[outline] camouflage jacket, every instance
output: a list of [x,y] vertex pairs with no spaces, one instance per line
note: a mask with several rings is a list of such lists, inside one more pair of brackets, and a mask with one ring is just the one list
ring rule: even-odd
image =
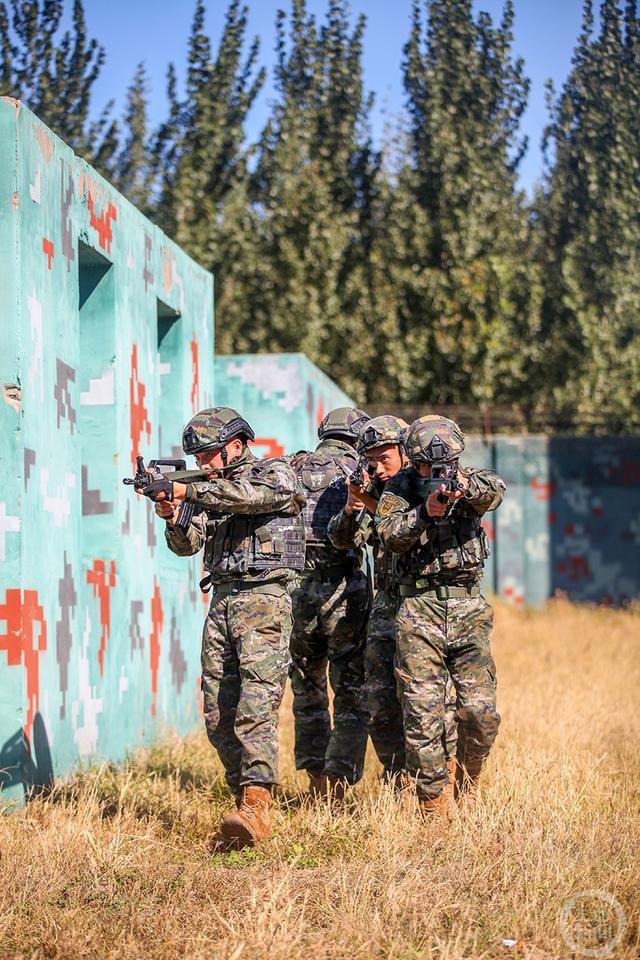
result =
[[196,482],[188,485],[186,499],[200,508],[184,532],[168,523],[164,537],[170,550],[180,556],[194,555],[204,547],[204,564],[214,582],[239,579],[255,581],[290,578],[304,566],[304,530],[301,512],[304,501],[295,473],[283,459],[258,460],[248,451],[243,458],[232,466],[223,479]]
[[[343,508],[329,523],[328,536],[335,547],[340,550],[361,549],[368,545],[373,549],[375,588],[390,593],[394,592],[393,554],[383,546],[375,527],[372,515],[365,509],[361,516],[355,513],[348,515]],[[379,499],[386,485],[375,479],[369,491],[371,495]]]
[[484,563],[489,554],[488,540],[479,519],[487,511],[496,509],[502,501],[506,487],[498,475],[489,470],[469,468],[463,470],[469,484],[465,497],[457,502],[444,518],[433,518],[428,516],[423,498],[416,489],[417,473],[413,467],[402,470],[387,482],[375,516],[375,528],[384,548],[395,553],[395,572],[399,583],[413,583],[418,579],[427,579],[436,584],[461,584],[479,581],[482,575]]

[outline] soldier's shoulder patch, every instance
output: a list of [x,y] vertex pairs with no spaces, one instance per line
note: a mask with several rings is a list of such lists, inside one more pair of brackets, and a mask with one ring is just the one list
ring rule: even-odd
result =
[[388,515],[397,509],[399,503],[401,503],[398,497],[388,494],[384,494],[378,503],[377,512],[378,515],[383,517]]

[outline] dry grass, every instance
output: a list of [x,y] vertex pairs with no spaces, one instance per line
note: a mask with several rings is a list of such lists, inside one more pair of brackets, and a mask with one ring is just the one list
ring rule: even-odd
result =
[[[640,953],[638,842],[640,838],[640,656],[640,617],[637,613],[584,609],[555,601],[544,614],[497,608],[495,639],[503,725],[486,777],[481,803],[448,828],[422,824],[379,785],[373,757],[351,810],[336,815],[325,805],[303,809],[279,800],[274,838],[253,852],[208,856],[204,844],[213,823],[228,806],[214,754],[202,736],[163,745],[120,769],[107,769],[77,778],[52,800],[35,802],[17,816],[0,818],[0,958],[261,958],[444,958],[562,958],[576,956],[562,938],[559,917],[562,906],[574,892],[597,888],[615,895],[628,916],[624,937],[611,956],[635,959]],[[283,714],[283,790],[293,794],[298,783],[292,765],[292,720],[288,708]],[[576,937],[588,938],[594,926],[593,909],[581,933],[573,926]],[[511,950],[501,944],[504,937],[523,941]]]

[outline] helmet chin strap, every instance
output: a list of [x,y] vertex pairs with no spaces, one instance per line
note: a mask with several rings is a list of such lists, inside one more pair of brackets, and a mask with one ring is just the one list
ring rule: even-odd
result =
[[222,472],[232,468],[234,464],[243,459],[247,449],[246,443],[243,443],[243,445],[241,453],[229,460],[226,446],[221,449],[220,454],[223,465]]

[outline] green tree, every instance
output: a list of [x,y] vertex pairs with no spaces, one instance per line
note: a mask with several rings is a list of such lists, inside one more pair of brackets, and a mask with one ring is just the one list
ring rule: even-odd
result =
[[640,35],[636,1],[602,0],[599,31],[596,37],[591,0],[583,5],[583,20],[568,79],[558,97],[550,87],[551,119],[546,133],[547,167],[545,182],[537,200],[537,253],[543,275],[542,336],[547,344],[546,361],[531,371],[541,388],[546,379],[551,410],[562,423],[577,415],[586,428],[598,419],[604,429],[624,430],[637,423],[640,398],[640,344],[637,331],[640,302]]
[[474,18],[471,0],[414,0],[410,35],[405,48],[404,74],[409,120],[407,154],[387,203],[384,259],[393,264],[391,281],[396,293],[396,310],[387,335],[404,347],[391,360],[398,398],[408,401],[487,403],[516,401],[522,393],[525,361],[521,344],[529,339],[535,318],[530,295],[532,280],[528,261],[529,231],[525,202],[516,185],[517,168],[527,143],[518,136],[519,122],[527,103],[528,85],[522,61],[512,56],[513,4],[507,0],[498,26],[485,12]]
[[128,90],[126,106],[123,120],[124,134],[118,154],[114,163],[111,175],[112,182],[126,197],[140,209],[146,212],[152,199],[153,181],[155,172],[150,157],[151,146],[149,135],[147,115],[148,98],[147,91],[147,78],[144,63],[140,62],[137,67],[131,84]]
[[59,32],[65,0],[10,0],[11,18],[5,3],[0,3],[0,94],[20,99],[77,152],[102,172],[107,172],[117,149],[117,124],[111,117],[112,104],[108,104],[96,121],[91,118],[91,92],[105,62],[105,51],[96,39],[88,37],[82,0],[74,0],[71,27],[60,36]]
[[372,222],[371,211],[380,160],[372,147],[367,123],[372,99],[364,93],[361,62],[364,16],[351,25],[346,1],[329,0],[325,22],[320,27],[313,16],[308,14],[304,0],[293,0],[289,18],[281,11],[277,20],[275,83],[277,100],[258,147],[258,159],[252,186],[254,242],[251,257],[238,281],[236,302],[228,304],[225,315],[232,349],[303,351],[360,400],[367,394],[366,378],[375,354],[374,338],[367,328],[369,290],[367,254]]
[[175,71],[171,65],[168,75],[169,116],[154,138],[153,165],[157,180],[156,217],[173,238],[206,267],[217,271],[217,282],[223,282],[227,260],[224,236],[226,227],[222,211],[230,195],[236,190],[244,191],[247,178],[247,154],[243,144],[245,119],[264,81],[264,70],[255,70],[259,45],[256,38],[244,57],[247,22],[247,7],[238,0],[231,0],[226,13],[222,36],[215,57],[212,56],[211,43],[205,32],[205,7],[202,0],[197,0],[188,48],[188,64],[185,96],[181,100],[178,96]]

